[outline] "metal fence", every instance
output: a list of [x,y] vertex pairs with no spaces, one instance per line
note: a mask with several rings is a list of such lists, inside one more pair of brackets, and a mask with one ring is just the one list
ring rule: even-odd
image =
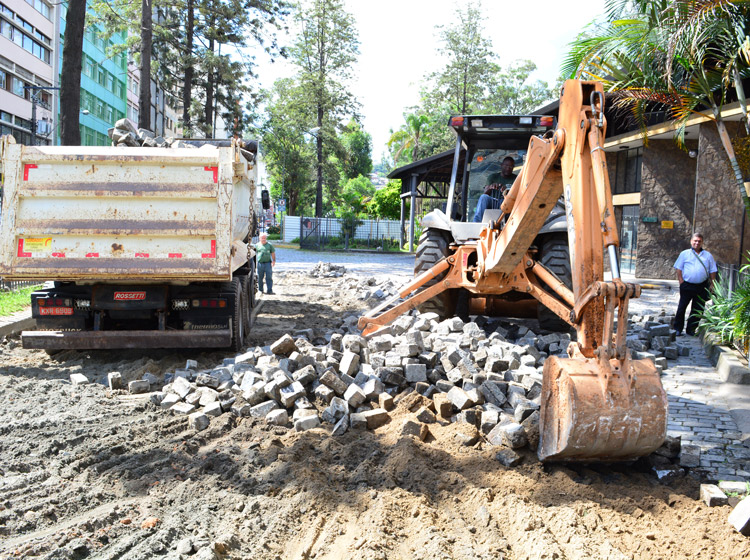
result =
[[[717,264],[718,272],[717,280],[721,283],[724,293],[729,297],[740,284],[746,285],[750,284],[750,271],[746,270],[742,272],[742,266],[734,264]],[[748,358],[748,340],[733,340],[733,346],[746,358]]]
[[336,218],[319,218],[300,216],[287,216],[284,221],[284,228],[283,239],[290,241],[298,237],[301,247],[308,249],[364,249],[385,251],[398,249],[402,238],[399,221],[391,220],[360,220],[356,227],[347,224],[344,220]]
[[0,292],[4,292],[15,291],[22,288],[41,285],[43,282],[35,281],[6,281],[0,278]]

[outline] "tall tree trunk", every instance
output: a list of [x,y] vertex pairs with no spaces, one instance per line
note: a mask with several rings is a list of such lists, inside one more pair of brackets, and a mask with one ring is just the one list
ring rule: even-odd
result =
[[82,47],[84,31],[86,10],[86,0],[69,0],[66,18],[66,27],[64,35],[63,58],[60,85],[61,133],[61,145],[80,145],[81,141],[79,124],[80,110],[80,87],[82,67]]
[[152,5],[151,0],[142,0],[141,35],[141,43],[140,50],[141,54],[140,77],[139,108],[139,128],[151,130],[151,57],[153,33],[152,22]]
[[[214,93],[214,82],[215,78],[214,69],[214,57],[213,57],[215,41],[213,37],[209,41],[209,50],[211,54],[209,62],[209,69],[207,77],[206,90],[206,97],[204,109],[204,116],[207,129],[211,131],[208,135],[209,137],[213,137],[215,133],[213,130],[213,115]],[[213,21],[211,23],[213,26]]]
[[731,165],[739,191],[740,196],[745,208],[746,214],[750,219],[750,201],[747,190],[750,184],[746,184],[742,175],[731,141],[729,134],[722,119],[717,110],[714,113],[716,117],[716,123],[721,141]]
[[183,137],[192,137],[192,126],[190,114],[190,108],[192,101],[192,84],[194,75],[193,58],[192,54],[194,46],[194,0],[187,0],[187,15],[186,28],[185,51],[184,82],[182,95],[183,111]]
[[315,206],[315,214],[318,218],[322,217],[323,211],[323,144],[322,133],[323,107],[319,103],[317,113],[317,123],[318,129],[316,137],[317,165],[316,201]]

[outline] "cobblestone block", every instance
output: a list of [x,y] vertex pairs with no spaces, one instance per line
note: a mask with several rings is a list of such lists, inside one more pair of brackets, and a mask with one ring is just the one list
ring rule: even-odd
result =
[[360,358],[359,354],[348,350],[344,352],[344,353],[339,365],[339,373],[347,375],[352,376],[356,375],[360,365]]
[[273,400],[269,400],[253,406],[252,406],[249,412],[251,416],[259,418],[265,418],[267,414],[278,407],[277,402]]
[[110,372],[108,375],[108,385],[111,390],[119,390],[124,388],[123,380],[120,372]]
[[88,378],[84,375],[79,373],[75,373],[70,375],[70,382],[74,385],[81,385],[88,384],[89,382]]
[[164,409],[169,409],[176,404],[181,401],[180,397],[174,393],[170,393],[165,395],[160,404],[160,407]]
[[367,398],[361,388],[354,384],[349,385],[349,386],[344,394],[344,399],[353,409],[358,407],[367,400]]
[[421,440],[421,441],[425,441],[429,432],[427,425],[411,420],[406,419],[403,423],[400,430],[400,436],[414,436]]
[[172,389],[182,400],[190,393],[195,389],[191,384],[186,378],[180,377],[176,377],[172,384]]
[[178,402],[171,407],[170,410],[178,414],[188,415],[195,411],[196,407],[187,403],[182,402]]
[[379,407],[387,411],[391,411],[395,406],[393,397],[387,393],[383,392],[378,395],[378,401]]
[[294,429],[299,432],[306,431],[320,426],[320,419],[317,414],[313,414],[300,418],[294,422]]
[[516,466],[522,461],[522,457],[517,453],[513,450],[508,448],[503,448],[496,453],[495,458],[499,462],[506,467],[511,468]]
[[265,418],[267,424],[272,425],[281,426],[285,426],[289,421],[289,416],[287,411],[283,409],[274,409],[268,413],[268,414]]
[[742,496],[748,495],[748,483],[743,481],[720,481],[718,484],[718,488],[722,491],[726,493],[730,493],[735,494]]
[[385,424],[390,420],[390,417],[386,411],[380,408],[371,410],[362,413],[364,417],[367,424],[367,429],[375,429]]
[[353,413],[349,415],[350,425],[350,429],[367,429],[367,419],[363,413]]
[[415,414],[417,420],[423,423],[427,424],[436,423],[436,418],[435,413],[427,407],[421,407]]
[[202,431],[209,427],[210,421],[209,417],[205,413],[198,411],[188,415],[188,424],[189,428],[198,431]]
[[419,364],[409,364],[404,367],[405,376],[407,382],[411,383],[426,382],[427,380],[427,366],[421,363]]
[[200,387],[202,386],[209,387],[214,389],[218,388],[220,382],[218,378],[211,375],[205,374],[199,374],[196,378],[196,385]]
[[349,426],[349,415],[347,414],[340,419],[336,422],[331,433],[332,436],[340,436],[344,434],[348,430]]
[[468,393],[459,387],[452,387],[447,394],[448,399],[454,407],[460,411],[474,406],[475,402],[472,401]]
[[216,401],[205,406],[203,410],[204,414],[210,417],[216,417],[220,416],[223,412],[220,402]]
[[362,391],[367,399],[371,401],[374,401],[378,400],[380,394],[384,392],[385,388],[381,380],[374,376],[367,379],[362,388]]
[[286,387],[282,387],[279,392],[280,400],[282,405],[287,408],[291,407],[297,399],[306,395],[305,387],[298,381],[296,381]]
[[406,378],[402,375],[403,369],[400,367],[380,367],[376,369],[376,374],[383,383],[387,385],[403,387],[406,383]]
[[739,532],[745,536],[750,536],[750,498],[745,498],[736,506],[730,514],[728,520],[731,525]]
[[718,486],[711,484],[701,484],[700,489],[700,498],[707,506],[712,507],[725,505],[728,503],[728,499],[726,495]]
[[128,389],[131,394],[142,394],[150,392],[150,383],[145,380],[133,380],[128,385]]
[[[234,402],[230,407],[229,411],[236,416],[241,417],[247,417],[251,416],[253,406],[248,403],[244,402]],[[225,410],[223,406],[221,410]]]
[[293,338],[288,334],[286,334],[273,343],[270,348],[271,352],[276,355],[283,355],[287,356],[293,352],[298,350]]
[[320,383],[328,387],[333,390],[336,394],[340,396],[344,394],[347,390],[347,386],[333,371],[327,370],[320,378]]
[[682,443],[679,459],[679,465],[683,467],[699,467],[701,462],[701,448],[697,445],[688,444]]

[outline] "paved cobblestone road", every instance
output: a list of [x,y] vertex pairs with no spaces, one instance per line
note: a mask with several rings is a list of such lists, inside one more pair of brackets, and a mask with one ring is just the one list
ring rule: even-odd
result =
[[307,271],[319,262],[337,264],[346,266],[347,270],[353,273],[375,275],[385,274],[402,277],[406,280],[413,275],[414,255],[400,253],[318,252],[295,249],[276,248],[277,264],[275,270],[280,272],[291,271]]

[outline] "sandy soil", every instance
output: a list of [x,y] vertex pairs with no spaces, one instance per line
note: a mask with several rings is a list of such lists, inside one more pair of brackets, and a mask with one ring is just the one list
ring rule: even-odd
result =
[[[75,387],[68,381],[70,373],[83,372],[92,381],[103,381],[110,371],[120,371],[127,381],[148,371],[160,376],[194,358],[204,367],[212,367],[230,354],[218,352],[66,352],[50,357],[45,352],[22,350],[14,339],[2,343],[0,359],[0,558],[73,558],[400,559],[729,559],[750,558],[750,540],[735,533],[726,521],[731,507],[708,508],[698,500],[699,482],[688,476],[665,486],[637,465],[542,465],[529,452],[520,466],[508,470],[495,460],[493,448],[483,442],[464,448],[455,437],[458,425],[432,425],[428,441],[398,436],[399,420],[412,414],[398,406],[390,423],[372,432],[351,432],[333,439],[327,427],[300,433],[225,414],[213,420],[209,429],[198,433],[188,429],[187,418],[159,410],[144,397],[111,392],[101,382]],[[310,327],[321,333],[363,305],[335,279],[312,279],[299,273],[276,281],[277,296],[267,298],[252,335],[252,344],[267,344],[287,332]]]

